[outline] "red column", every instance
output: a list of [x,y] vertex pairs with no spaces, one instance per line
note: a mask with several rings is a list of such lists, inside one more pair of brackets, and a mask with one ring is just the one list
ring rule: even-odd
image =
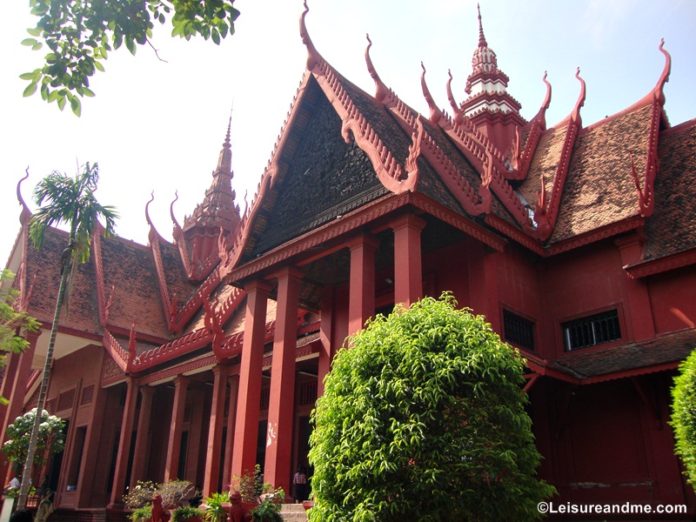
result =
[[[8,353],[6,356],[6,364],[1,386],[0,389],[0,396],[9,399],[17,376],[17,371],[21,354],[17,353]],[[4,427],[6,426],[8,405],[4,404],[0,404],[0,431],[4,431]]]
[[175,380],[175,388],[171,420],[171,424],[167,448],[167,455],[164,474],[164,482],[178,478],[178,466],[181,447],[181,438],[185,407],[188,384],[188,378],[180,375]]
[[297,329],[297,315],[300,275],[292,268],[284,268],[278,275],[277,311],[276,316],[269,401],[268,422],[264,472],[264,480],[278,487],[282,487],[286,492],[290,492],[290,477],[292,469],[292,450],[294,407],[295,368]]
[[401,217],[390,224],[394,232],[394,267],[395,291],[394,302],[409,306],[423,296],[421,250],[421,233],[425,225],[425,221],[412,214],[408,214]]
[[261,384],[266,315],[266,303],[270,288],[259,280],[246,285],[247,299],[244,322],[244,335],[240,366],[239,386],[237,404],[234,444],[231,475],[239,477],[246,473],[252,473],[255,467],[261,392]]
[[230,473],[231,469],[230,463],[232,458],[234,440],[235,426],[239,377],[236,375],[228,378],[229,390],[229,395],[225,444],[225,451],[223,469],[222,485],[221,490],[228,489],[231,481]]
[[109,507],[114,507],[121,504],[121,500],[127,480],[127,471],[132,435],[135,412],[138,394],[138,383],[131,377],[127,377],[127,389],[122,419],[113,483]]
[[349,244],[350,252],[349,310],[348,321],[348,335],[352,335],[361,329],[368,318],[374,315],[375,304],[375,253],[377,246],[376,240],[364,234],[359,236]]
[[[4,442],[7,425],[11,424],[22,412],[24,405],[24,400],[26,392],[26,385],[31,372],[31,366],[40,332],[36,334],[29,334],[27,338],[29,345],[21,354],[14,354],[14,357],[19,357],[14,377],[8,385],[9,391],[6,397],[9,401],[2,428],[2,435],[0,438],[0,442]],[[0,467],[0,478],[4,478],[7,473],[8,465],[8,461],[2,453],[2,464]]]
[[[625,302],[629,305],[624,308],[627,316],[627,320],[631,337],[636,341],[650,339],[655,336],[655,327],[650,298],[646,281],[633,279],[626,272],[624,282]],[[614,241],[620,251],[622,265],[625,266],[640,261],[642,254],[642,242],[638,236],[633,235]]]
[[317,397],[323,396],[324,387],[324,379],[329,372],[333,353],[332,341],[333,339],[333,323],[334,313],[333,309],[334,301],[334,287],[324,288],[321,304],[321,311],[320,334],[321,350],[319,354],[317,384]]
[[219,366],[214,366],[213,371],[214,379],[210,418],[208,433],[206,457],[203,490],[203,495],[208,496],[212,493],[218,491],[220,487],[218,480],[220,468],[220,456],[222,449],[222,439],[223,423],[225,415],[224,409],[227,386],[227,375],[223,368]]
[[149,386],[142,386],[140,389],[140,395],[141,399],[137,425],[132,470],[130,481],[131,488],[139,480],[144,480],[149,451],[149,440],[150,422],[152,415],[152,402],[155,389]]

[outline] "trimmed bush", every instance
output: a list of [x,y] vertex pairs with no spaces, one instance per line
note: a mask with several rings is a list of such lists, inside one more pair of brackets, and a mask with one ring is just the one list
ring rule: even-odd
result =
[[685,467],[684,473],[690,485],[696,490],[696,349],[693,349],[689,357],[680,365],[680,373],[675,379],[675,384],[672,390],[672,407],[671,424],[674,430],[676,442],[675,447],[675,453],[679,456]]
[[536,503],[554,493],[554,488],[535,476],[541,458],[534,444],[530,419],[524,409],[528,399],[523,390],[524,362],[518,351],[503,343],[482,317],[458,308],[453,296],[446,294],[439,299],[426,298],[405,309],[398,307],[389,317],[378,316],[350,340],[350,347],[338,352],[313,416],[314,427],[309,458],[314,467],[312,485],[315,502],[310,521],[351,520],[355,521],[526,520],[538,518]]

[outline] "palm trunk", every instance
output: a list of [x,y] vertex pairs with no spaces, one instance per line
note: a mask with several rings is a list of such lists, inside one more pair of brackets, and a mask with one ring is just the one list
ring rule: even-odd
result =
[[42,413],[44,409],[50,380],[50,376],[53,362],[53,355],[58,329],[59,318],[66,292],[72,251],[69,245],[67,250],[63,255],[60,281],[51,330],[37,403],[35,419],[31,432],[27,454],[23,470],[17,509],[23,509],[26,505],[27,498],[31,484],[31,472],[38,442]]

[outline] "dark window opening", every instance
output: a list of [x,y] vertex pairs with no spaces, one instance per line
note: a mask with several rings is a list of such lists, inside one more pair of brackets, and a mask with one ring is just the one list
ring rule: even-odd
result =
[[568,351],[570,351],[612,341],[621,338],[621,333],[617,310],[616,309],[566,322],[562,324],[565,348]]
[[528,350],[533,351],[535,346],[534,339],[534,322],[507,310],[503,310],[503,327],[505,340],[521,348]]
[[68,472],[67,491],[75,491],[78,483],[84,446],[86,437],[87,428],[85,425],[77,428],[74,435],[73,450],[73,454],[71,458],[70,467]]

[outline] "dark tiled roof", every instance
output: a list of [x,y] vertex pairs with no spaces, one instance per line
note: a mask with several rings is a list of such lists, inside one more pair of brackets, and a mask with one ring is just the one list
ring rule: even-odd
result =
[[644,175],[651,124],[651,105],[647,104],[632,111],[620,114],[596,125],[581,131],[576,140],[562,199],[558,219],[550,241],[554,243],[625,219],[638,214],[638,198],[631,172],[631,159],[635,160],[635,167],[639,175]]
[[644,251],[644,259],[653,259],[673,254],[696,247],[696,119],[662,132],[659,141],[659,168],[655,183],[655,206],[653,216],[646,221],[646,241]]
[[197,286],[189,282],[177,246],[165,241],[160,241],[160,248],[165,275],[171,298],[180,305],[186,302],[191,295],[195,292]]
[[565,354],[549,365],[553,368],[583,379],[680,361],[687,357],[690,352],[696,348],[696,329],[689,329],[663,335],[647,341],[636,342],[597,351],[593,350],[580,350]]

